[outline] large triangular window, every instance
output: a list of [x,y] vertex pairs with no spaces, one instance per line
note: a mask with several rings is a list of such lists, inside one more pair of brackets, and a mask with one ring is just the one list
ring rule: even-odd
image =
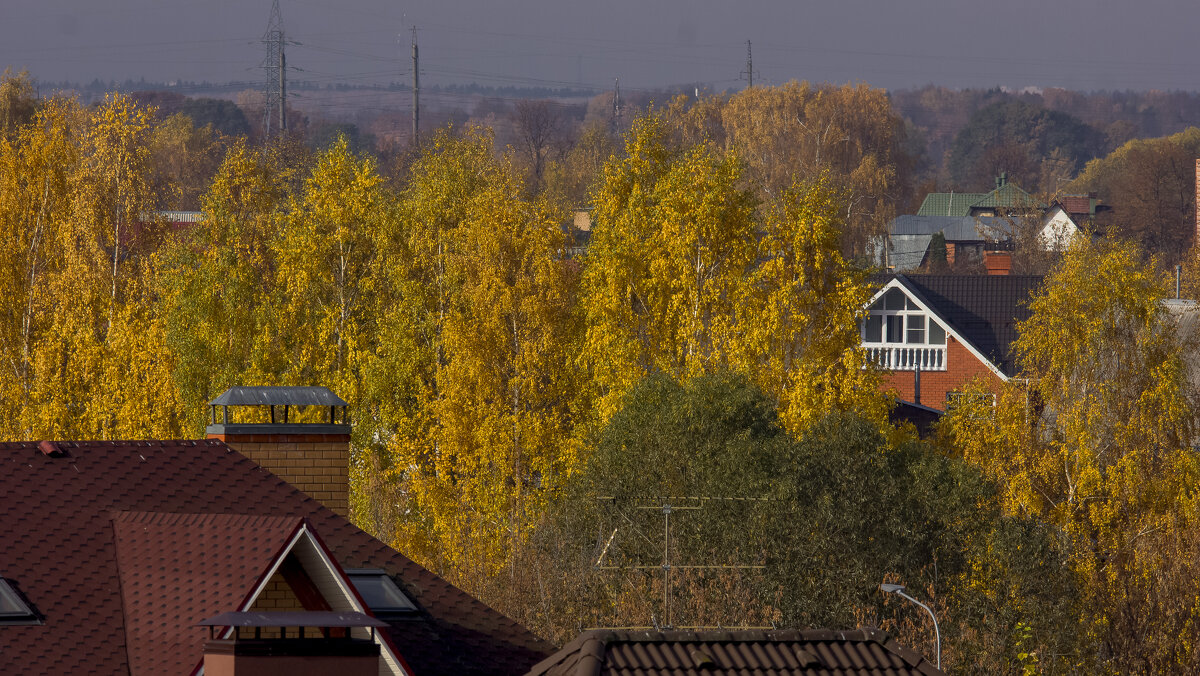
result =
[[860,323],[860,338],[871,359],[883,368],[897,370],[946,370],[946,329],[898,286],[893,286],[875,300],[868,309],[868,314]]

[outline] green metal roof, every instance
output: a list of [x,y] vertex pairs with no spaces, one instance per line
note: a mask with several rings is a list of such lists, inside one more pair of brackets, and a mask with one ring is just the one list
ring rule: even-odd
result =
[[1014,184],[1006,182],[988,193],[931,193],[926,196],[916,215],[921,216],[940,216],[963,217],[972,215],[972,210],[983,209],[1046,208],[1046,205],[1041,203],[1028,193]]
[[971,208],[974,203],[986,197],[989,193],[951,193],[929,193],[925,198],[916,215],[921,216],[944,216],[961,217],[968,216]]
[[1011,183],[1006,183],[984,195],[982,199],[971,205],[971,208],[1011,208],[1034,207],[1045,208],[1045,205],[1039,202],[1031,195],[1019,187]]

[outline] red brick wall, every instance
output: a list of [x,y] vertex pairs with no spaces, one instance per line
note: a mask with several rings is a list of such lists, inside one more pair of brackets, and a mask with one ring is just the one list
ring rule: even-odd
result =
[[[921,404],[936,409],[945,410],[946,393],[959,389],[977,376],[983,376],[991,386],[998,388],[1002,380],[965,347],[951,336],[947,336],[947,353],[946,357],[947,371],[921,371]],[[914,403],[914,371],[891,371],[885,374],[883,389],[894,392],[898,398]]]

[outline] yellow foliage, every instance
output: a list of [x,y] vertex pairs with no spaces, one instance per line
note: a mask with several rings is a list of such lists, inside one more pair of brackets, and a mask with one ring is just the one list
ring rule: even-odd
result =
[[[1002,388],[994,411],[978,397],[952,411],[947,424],[965,457],[984,468],[1001,486],[1007,510],[1042,517],[1059,527],[1066,541],[1074,572],[1091,606],[1086,626],[1113,651],[1115,668],[1125,670],[1136,664],[1173,665],[1175,647],[1166,648],[1172,626],[1195,624],[1195,603],[1181,609],[1169,603],[1195,575],[1194,562],[1170,554],[1188,545],[1197,525],[1195,499],[1200,477],[1194,452],[1196,395],[1191,385],[1187,355],[1192,342],[1179,334],[1162,305],[1165,291],[1151,264],[1143,264],[1133,246],[1078,240],[1031,302],[1032,317],[1021,325],[1015,346],[1023,376]],[[1125,643],[1133,634],[1161,641],[1135,656]]]

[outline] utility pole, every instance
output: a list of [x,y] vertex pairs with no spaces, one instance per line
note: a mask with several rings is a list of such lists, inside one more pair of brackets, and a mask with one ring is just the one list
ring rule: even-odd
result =
[[267,52],[263,67],[266,72],[266,90],[264,96],[264,133],[269,138],[272,133],[272,117],[276,115],[278,131],[286,131],[286,72],[285,37],[279,4],[279,0],[273,0],[271,13],[267,30],[262,39]]
[[613,108],[613,121],[614,127],[619,126],[618,122],[622,114],[622,110],[619,85],[619,78],[614,78],[614,85]]
[[747,62],[746,69],[742,75],[745,75],[748,81],[748,87],[753,87],[753,76],[754,72],[753,69],[752,56],[751,41],[747,39]]
[[417,27],[413,25],[412,32],[413,85],[412,116],[412,145],[417,145],[419,140],[418,132],[419,128],[419,56],[417,38]]

